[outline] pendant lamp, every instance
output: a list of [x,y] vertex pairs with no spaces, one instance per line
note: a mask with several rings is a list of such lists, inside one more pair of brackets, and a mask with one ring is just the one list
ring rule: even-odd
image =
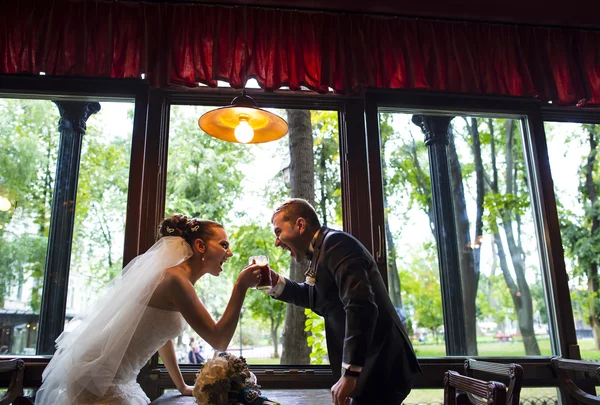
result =
[[234,98],[230,105],[212,110],[204,114],[199,118],[198,123],[201,129],[206,133],[216,138],[231,142],[246,143],[263,143],[279,139],[288,133],[288,127],[287,122],[277,115],[257,107],[255,100],[250,97],[243,91],[241,96]]
[[[256,102],[243,90],[242,95],[234,98],[230,105],[212,110],[202,115],[198,121],[199,127],[206,133],[216,138],[231,142],[245,143],[263,143],[279,139],[288,133],[288,126],[285,120],[278,116],[265,110],[258,108]],[[244,28],[243,59],[244,77],[243,84],[246,85],[247,59],[246,50],[247,46],[246,35],[246,25],[247,21],[246,6],[244,6]]]

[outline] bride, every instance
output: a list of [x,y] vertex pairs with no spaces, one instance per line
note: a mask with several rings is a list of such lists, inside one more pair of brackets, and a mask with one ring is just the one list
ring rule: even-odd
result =
[[213,221],[194,219],[188,220],[186,216],[176,214],[163,220],[159,229],[159,239],[147,252],[137,257],[125,267],[121,274],[111,281],[98,300],[83,314],[73,319],[56,341],[56,352],[43,373],[43,382],[36,396],[35,405],[75,404],[144,405],[150,402],[135,379],[139,371],[157,350],[178,390],[184,395],[191,395],[193,387],[186,385],[178,366],[173,339],[183,331],[187,323],[216,350],[225,351],[233,336],[247,290],[260,282],[259,265],[246,266],[239,274],[223,316],[215,322],[196,294],[193,284],[206,273],[219,277],[223,264],[232,254],[225,230],[221,225]]

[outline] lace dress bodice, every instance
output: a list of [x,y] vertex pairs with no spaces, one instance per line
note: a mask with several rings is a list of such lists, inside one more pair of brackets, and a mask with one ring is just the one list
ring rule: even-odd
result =
[[137,376],[142,368],[154,353],[168,341],[177,337],[186,328],[186,322],[179,312],[158,309],[151,307],[147,307],[125,353],[114,380],[114,384],[109,388],[104,396],[100,398],[91,395],[87,396],[83,395],[79,398],[79,403],[83,404],[112,405],[147,405],[150,401],[136,381]]

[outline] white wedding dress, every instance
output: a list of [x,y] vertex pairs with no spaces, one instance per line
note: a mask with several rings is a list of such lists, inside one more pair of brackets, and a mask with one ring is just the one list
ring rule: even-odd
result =
[[115,377],[103,396],[99,397],[88,391],[82,390],[75,402],[67,398],[67,391],[60,393],[56,396],[58,404],[80,405],[86,404],[105,405],[146,405],[151,402],[136,381],[137,376],[142,368],[155,352],[169,340],[176,338],[186,328],[186,323],[179,312],[163,310],[151,307],[147,307],[134,334],[130,343],[126,350],[120,366]]
[[75,404],[130,405],[145,405],[151,402],[136,381],[137,375],[153,354],[169,340],[175,339],[186,328],[186,322],[179,312],[163,310],[151,307],[147,307],[134,334],[111,386],[108,389],[101,399],[92,394],[86,395],[82,393],[80,402]]
[[162,237],[149,251],[133,260],[110,284],[96,302],[84,313],[71,321],[57,340],[57,350],[43,373],[43,383],[36,395],[35,405],[147,405],[150,401],[136,381],[139,371],[160,347],[183,332],[187,324],[179,312],[163,310],[148,306],[151,296],[163,278],[165,269],[175,266],[191,256],[191,250],[185,239],[178,237]]

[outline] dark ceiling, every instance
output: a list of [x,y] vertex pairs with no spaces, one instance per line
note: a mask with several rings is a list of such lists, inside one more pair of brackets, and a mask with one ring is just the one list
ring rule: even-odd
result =
[[237,0],[217,1],[191,0],[198,3],[221,4],[246,4],[250,6],[260,6],[315,10],[342,11],[359,13],[382,14],[417,17],[498,22],[537,25],[583,27],[600,29],[600,0],[466,0],[462,1],[440,0],[416,0],[412,1],[392,0],[330,0],[326,1],[306,0]]

